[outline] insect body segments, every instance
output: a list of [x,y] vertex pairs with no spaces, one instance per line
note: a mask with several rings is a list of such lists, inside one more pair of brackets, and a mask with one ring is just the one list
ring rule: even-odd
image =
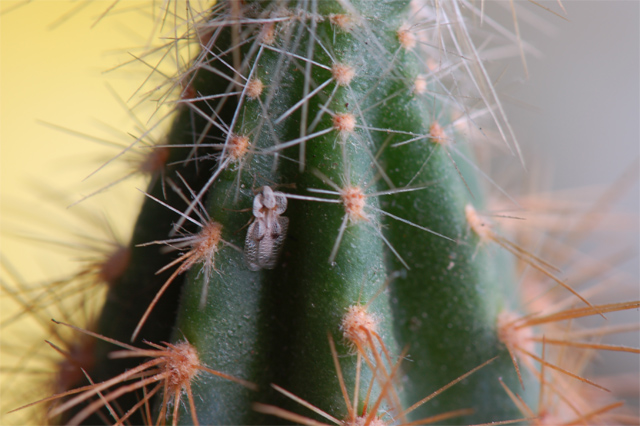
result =
[[245,241],[244,254],[245,261],[250,270],[255,271],[262,269],[271,269],[275,268],[287,231],[289,219],[280,215],[286,211],[287,205],[287,200],[284,194],[280,192],[274,192],[269,186],[264,186],[254,199],[253,206],[253,214],[255,218],[249,227]]

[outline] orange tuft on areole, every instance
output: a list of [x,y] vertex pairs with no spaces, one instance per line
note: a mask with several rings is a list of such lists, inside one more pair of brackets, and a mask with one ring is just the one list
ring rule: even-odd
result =
[[423,75],[418,75],[414,81],[414,90],[413,90],[415,94],[423,94],[426,92],[427,88],[427,81],[425,76]]
[[145,156],[143,161],[139,164],[138,170],[143,173],[149,174],[153,174],[163,170],[170,156],[170,152],[168,147],[151,147],[151,151]]
[[182,391],[183,388],[195,378],[199,371],[200,363],[198,354],[195,348],[187,342],[181,342],[177,344],[167,344],[168,352],[165,358],[165,364],[164,368],[168,375],[166,380],[171,393],[174,394]]
[[193,99],[197,96],[197,93],[195,89],[192,84],[187,84],[183,89],[180,95],[180,99],[184,100],[188,100]]
[[[164,393],[157,422],[148,417],[150,423],[158,424],[165,420],[167,415],[173,415],[173,425],[177,424],[180,409],[184,394],[187,398],[185,405],[191,416],[191,424],[200,425],[197,416],[192,389],[193,382],[202,371],[218,377],[235,382],[253,390],[257,389],[255,384],[209,368],[201,364],[196,349],[185,340],[174,344],[168,343],[159,344],[145,342],[151,348],[137,348],[93,332],[53,320],[54,323],[66,326],[84,334],[124,348],[108,354],[109,359],[146,358],[144,362],[134,367],[104,381],[61,392],[13,410],[17,411],[43,402],[61,401],[49,410],[47,416],[50,420],[64,413],[74,414],[70,419],[66,419],[65,424],[78,425],[123,395],[138,393],[141,387],[147,390],[137,404],[125,413],[115,417],[118,424],[129,424],[127,420],[137,411],[147,407],[152,397],[159,392]],[[69,357],[78,358],[76,353],[70,348]],[[83,368],[89,368],[88,364],[79,366]],[[50,343],[58,352],[62,351]]]
[[346,213],[348,214],[351,221],[362,220],[368,221],[368,217],[364,210],[365,204],[366,206],[365,196],[361,189],[357,186],[349,186],[343,190],[341,194],[342,200]]
[[350,83],[355,74],[355,70],[351,66],[344,64],[338,63],[334,63],[332,67],[332,73],[333,77],[338,85],[342,86],[346,86]]
[[214,34],[214,29],[208,26],[204,25],[196,28],[196,32],[199,42],[200,46],[205,47],[210,47],[212,38]]
[[347,113],[342,113],[340,114],[336,114],[333,118],[333,127],[341,133],[345,134],[353,132],[355,128],[356,120],[353,114]]
[[237,161],[245,155],[248,150],[250,140],[247,136],[239,135],[234,135],[229,138],[228,144],[226,148],[226,152],[229,158],[233,161]]
[[396,34],[401,45],[404,49],[409,50],[415,47],[417,43],[415,35],[409,31],[409,27],[407,24],[403,24],[398,30]]
[[257,99],[262,93],[264,88],[264,84],[260,79],[256,78],[252,78],[247,82],[245,91],[246,95],[249,99]]
[[431,124],[429,129],[430,139],[433,143],[443,144],[447,144],[447,137],[445,132],[441,125],[436,121]]
[[427,69],[432,72],[436,72],[438,69],[440,65],[434,58],[430,57],[428,59],[427,57],[426,63]]
[[65,358],[57,363],[57,371],[55,383],[55,393],[60,393],[68,391],[83,384],[86,379],[84,371],[92,371],[96,363],[95,346],[95,340],[87,338],[87,336],[83,335],[75,341],[65,343],[66,348]]
[[344,14],[329,14],[329,20],[331,24],[336,26],[345,31],[350,31],[354,24],[354,20],[350,15]]
[[121,246],[116,249],[100,266],[98,274],[100,280],[111,286],[121,277],[129,266],[131,255],[131,251],[130,247]]
[[[204,226],[198,235],[198,239],[193,248],[195,255],[194,257],[201,261],[208,259],[212,259],[218,250],[218,245],[221,239],[222,224],[211,221]],[[186,262],[184,265],[190,262]]]
[[374,316],[367,312],[365,307],[360,305],[351,305],[342,320],[340,328],[343,332],[343,336],[349,341],[357,345],[363,346],[368,345],[369,337],[377,334],[377,320]]
[[351,418],[345,420],[343,423],[344,426],[387,426],[388,424],[383,420],[378,417],[374,417],[369,420],[367,415],[362,415],[364,416],[359,416],[352,420]]
[[260,39],[263,44],[267,45],[271,45],[275,43],[275,23],[271,22],[266,24],[265,24],[262,29],[260,35]]

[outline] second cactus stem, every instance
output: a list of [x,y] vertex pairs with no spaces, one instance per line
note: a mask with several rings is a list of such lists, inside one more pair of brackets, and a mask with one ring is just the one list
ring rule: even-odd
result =
[[[373,424],[373,419],[401,423],[455,411],[454,423],[483,423],[521,417],[498,378],[514,389],[536,390],[526,373],[521,386],[508,351],[499,341],[496,325],[499,312],[514,299],[515,286],[512,260],[486,248],[466,206],[483,207],[482,185],[471,166],[473,154],[464,148],[457,124],[476,120],[441,77],[460,85],[466,71],[462,59],[441,47],[439,57],[426,58],[423,53],[431,35],[454,26],[454,3],[387,1],[322,1],[220,1],[192,33],[201,50],[181,79],[187,90],[168,142],[176,146],[169,163],[188,162],[167,167],[164,180],[150,187],[133,245],[154,242],[183,250],[179,261],[160,253],[157,245],[134,248],[133,267],[113,291],[101,320],[103,333],[126,341],[142,319],[143,310],[126,324],[115,300],[134,300],[129,305],[146,310],[154,296],[160,295],[136,334],[137,339],[167,340],[178,288],[182,287],[172,341],[187,341],[197,349],[201,364],[259,385],[256,392],[222,378],[201,376],[191,384],[195,405],[182,404],[179,423],[193,423],[193,408],[200,424],[263,424],[294,420],[293,414],[326,422],[319,409],[346,424]],[[410,406],[495,357],[489,364],[406,415]],[[135,282],[173,261],[171,268],[154,280],[145,279],[145,294]],[[302,400],[318,408],[315,412],[303,407]],[[121,331],[113,332],[116,317]],[[166,283],[166,293],[156,293]]]

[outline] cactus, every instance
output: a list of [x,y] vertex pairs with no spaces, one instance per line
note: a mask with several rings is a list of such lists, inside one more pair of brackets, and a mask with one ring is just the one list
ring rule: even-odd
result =
[[[466,26],[459,3],[363,2],[220,2],[196,18],[190,17],[183,37],[197,43],[199,52],[171,84],[182,92],[168,137],[139,169],[157,174],[149,186],[132,238],[126,271],[108,279],[108,293],[94,331],[79,331],[96,338],[90,386],[79,389],[77,398],[58,393],[68,401],[50,413],[64,421],[97,423],[104,406],[117,401],[116,421],[218,424],[280,424],[281,418],[311,424],[331,418],[341,424],[418,424],[433,421],[484,423],[532,417],[522,406],[535,406],[541,386],[561,395],[545,377],[545,369],[563,369],[563,380],[583,380],[578,372],[558,365],[566,360],[545,361],[554,339],[534,335],[530,328],[562,320],[639,307],[637,302],[596,306],[563,281],[553,265],[505,236],[500,228],[478,212],[488,210],[487,187],[497,188],[474,159],[474,144],[485,149],[489,127],[517,162],[522,156]],[[577,305],[544,317],[519,304],[517,268],[525,265],[558,288]],[[464,98],[481,99],[483,107],[468,105]],[[413,404],[441,391],[434,399],[413,408]],[[591,414],[579,408],[577,416],[588,420]],[[137,390],[143,387],[152,389],[143,398]],[[317,410],[301,411],[303,401]],[[86,409],[79,402],[96,397]],[[124,384],[142,376],[147,382]],[[114,353],[114,342],[126,349]]]

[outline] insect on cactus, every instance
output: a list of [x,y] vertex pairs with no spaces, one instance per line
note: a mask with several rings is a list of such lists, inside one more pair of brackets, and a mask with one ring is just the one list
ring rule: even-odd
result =
[[[596,421],[621,405],[614,401],[593,413],[562,396],[573,381],[608,391],[563,361],[581,351],[608,350],[637,353],[638,349],[578,341],[568,336],[567,320],[640,307],[638,302],[597,305],[567,283],[552,261],[518,244],[479,212],[488,211],[487,187],[518,208],[518,202],[495,182],[475,154],[495,150],[496,140],[513,162],[522,166],[524,159],[483,61],[484,50],[512,44],[510,37],[477,47],[470,27],[485,18],[482,7],[463,1],[280,0],[268,1],[222,0],[197,12],[189,2],[164,10],[178,21],[178,9],[187,10],[168,47],[188,46],[190,54],[177,76],[166,81],[167,92],[180,92],[169,131],[156,148],[160,154],[131,241],[128,268],[110,279],[108,293],[94,329],[82,332],[97,338],[88,385],[59,392],[38,402],[61,401],[49,417],[72,423],[277,424],[285,419],[306,424],[371,425],[446,422],[472,424],[543,420],[542,414],[531,411],[544,390],[568,406],[568,421]],[[534,269],[545,294],[557,286],[569,307],[548,313],[528,312],[518,299],[518,261]],[[153,350],[130,345],[127,341],[146,342]],[[312,412],[296,414],[302,404]],[[111,343],[126,349],[113,353]]]
[[277,263],[288,228],[288,218],[281,216],[286,210],[287,202],[285,195],[280,192],[275,192],[266,185],[254,199],[253,208],[254,221],[248,228],[245,244],[244,253],[245,260],[250,270],[255,271],[262,269],[272,269],[276,267]]

